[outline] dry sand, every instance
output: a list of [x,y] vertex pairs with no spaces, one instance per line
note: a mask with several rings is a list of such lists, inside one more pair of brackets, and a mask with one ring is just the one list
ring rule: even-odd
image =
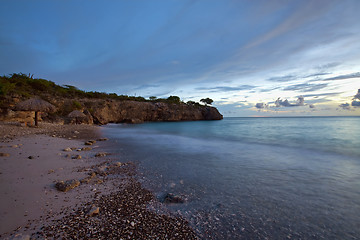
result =
[[[157,201],[150,192],[143,188],[133,177],[136,168],[134,164],[117,162],[122,157],[111,155],[112,156],[95,157],[96,153],[101,152],[101,147],[104,142],[98,142],[91,146],[92,150],[88,151],[79,151],[64,152],[65,148],[79,149],[85,147],[84,140],[88,140],[101,137],[99,127],[86,125],[69,125],[65,126],[50,124],[41,124],[39,128],[22,127],[15,124],[2,124],[0,126],[0,152],[10,154],[10,156],[0,156],[0,239],[10,239],[15,236],[27,236],[40,239],[65,237],[66,239],[79,238],[115,239],[123,237],[143,237],[175,239],[196,239],[194,232],[183,219],[168,216],[161,213],[156,213],[147,209],[151,201]],[[55,187],[55,183],[62,180],[75,179],[81,180],[88,177],[90,173],[96,173],[95,177],[89,182],[66,192],[60,192]],[[93,217],[89,220],[85,213],[94,204],[101,204],[99,217]],[[112,208],[125,210],[114,214]],[[72,155],[81,155],[81,159],[72,159]],[[108,169],[104,175],[101,169]],[[65,226],[67,229],[59,229]]]

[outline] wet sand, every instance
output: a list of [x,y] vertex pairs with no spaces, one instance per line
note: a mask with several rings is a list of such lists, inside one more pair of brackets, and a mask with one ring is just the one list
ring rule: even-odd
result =
[[[122,161],[121,156],[102,154],[106,156],[95,156],[107,142],[99,141],[91,145],[84,145],[85,141],[101,138],[101,131],[99,127],[86,125],[67,125],[41,124],[39,128],[22,127],[15,124],[2,124],[0,126],[0,152],[4,154],[0,158],[0,239],[10,239],[15,236],[30,237],[31,239],[84,238],[108,239],[131,238],[190,239],[196,239],[194,232],[182,218],[171,216],[161,205],[151,192],[143,188],[137,180],[136,164]],[[81,184],[77,187],[66,192],[61,192],[54,187],[56,182],[69,180],[71,179],[80,180]],[[92,214],[88,211],[98,208],[99,212]],[[76,159],[75,155],[80,155],[82,159]],[[72,151],[63,151],[70,147]]]

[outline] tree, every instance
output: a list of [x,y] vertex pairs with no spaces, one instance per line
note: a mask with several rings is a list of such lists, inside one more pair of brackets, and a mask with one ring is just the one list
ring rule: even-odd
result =
[[168,101],[174,103],[180,103],[180,97],[176,96],[171,96],[167,98]]
[[152,101],[156,100],[158,98],[155,96],[151,96],[148,98]]
[[205,105],[209,104],[210,106],[213,102],[213,100],[209,98],[207,98],[199,100],[205,104]]

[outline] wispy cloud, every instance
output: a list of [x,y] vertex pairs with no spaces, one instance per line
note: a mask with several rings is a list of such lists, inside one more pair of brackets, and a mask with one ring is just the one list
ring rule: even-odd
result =
[[267,81],[276,82],[287,82],[295,80],[299,77],[295,75],[286,75],[284,76],[272,77],[267,79]]
[[226,86],[208,87],[199,87],[195,89],[198,90],[203,91],[218,92],[227,92],[236,91],[251,90],[257,88],[257,86],[251,85],[239,85],[241,86],[234,87]]
[[339,107],[345,110],[350,110],[350,104],[348,103],[342,103],[344,104],[340,104]]
[[306,94],[301,96],[306,97],[313,97],[317,98],[315,97],[328,96],[336,96],[342,93],[343,92],[330,92],[332,93],[328,93],[312,94]]
[[320,90],[325,88],[329,85],[326,83],[316,84],[302,83],[301,84],[297,84],[286,87],[282,90],[289,91],[296,91],[311,92]]
[[356,72],[354,73],[347,74],[343,75],[340,75],[333,77],[322,79],[325,80],[344,80],[356,78],[360,78],[360,72]]

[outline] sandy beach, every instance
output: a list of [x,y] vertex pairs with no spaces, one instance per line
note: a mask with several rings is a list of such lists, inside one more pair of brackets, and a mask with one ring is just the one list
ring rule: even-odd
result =
[[[122,161],[121,156],[100,151],[106,142],[102,137],[100,127],[85,125],[58,125],[42,123],[39,128],[22,127],[16,124],[2,123],[0,127],[0,192],[1,196],[0,205],[0,239],[53,239],[62,238],[70,239],[79,238],[114,239],[125,238],[196,239],[194,232],[183,219],[172,216],[157,206],[161,205],[151,192],[143,188],[136,178],[136,167],[133,163]],[[58,182],[71,180],[79,186],[64,192],[56,188]]]

